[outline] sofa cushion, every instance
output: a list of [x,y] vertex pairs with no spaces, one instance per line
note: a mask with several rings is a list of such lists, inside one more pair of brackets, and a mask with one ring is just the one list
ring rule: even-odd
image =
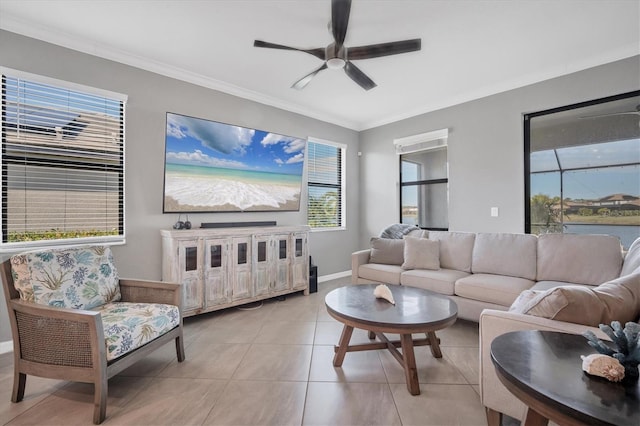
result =
[[106,352],[107,362],[115,359],[142,346],[178,326],[180,322],[180,313],[178,307],[173,305],[144,303],[137,303],[117,302],[103,305],[95,309],[101,313],[104,335],[106,342]]
[[537,239],[534,235],[524,234],[492,233],[477,233],[475,240],[472,261],[472,272],[518,277],[530,280],[536,280],[536,249]]
[[440,268],[453,269],[466,272],[471,272],[473,246],[474,246],[475,237],[474,233],[440,231],[429,231],[428,238],[431,240],[438,240],[440,243]]
[[575,285],[559,287],[542,292],[536,291],[526,291],[511,309],[516,312],[551,319],[596,327],[600,324],[609,324],[615,320],[625,323],[629,321],[636,321],[640,312],[640,273],[634,273],[608,282],[596,287],[576,286]]
[[470,275],[468,273],[461,271],[449,269],[429,270],[421,269],[404,271],[400,278],[400,283],[407,286],[416,287],[429,290],[446,295],[454,295],[454,285],[457,280]]
[[537,250],[537,281],[548,280],[561,281],[580,284],[598,285],[620,276],[622,261],[622,249],[618,238],[606,235],[551,234],[544,234],[539,236]]
[[640,238],[637,238],[631,245],[628,250],[625,256],[620,276],[624,276],[630,274],[634,272],[640,272]]
[[90,309],[111,302],[118,301],[121,297],[117,272],[110,248],[101,246],[57,249],[24,253],[12,257],[12,274],[14,275],[15,285],[22,298],[36,303],[64,308],[83,309]]
[[401,273],[405,271],[398,265],[393,265],[369,263],[369,264],[360,265],[358,269],[358,277],[371,281],[389,284],[400,284],[400,279]]
[[404,239],[389,239],[376,237],[372,237],[370,241],[371,251],[369,260],[371,263],[395,265],[401,265],[404,260]]
[[482,274],[474,274],[457,280],[455,284],[455,295],[479,301],[498,304],[507,307],[511,306],[514,301],[521,292],[532,287],[534,283],[533,281],[521,278],[502,275]]
[[402,269],[423,269],[436,270],[440,269],[439,250],[439,242],[423,238],[408,237],[404,239],[404,261],[402,265]]

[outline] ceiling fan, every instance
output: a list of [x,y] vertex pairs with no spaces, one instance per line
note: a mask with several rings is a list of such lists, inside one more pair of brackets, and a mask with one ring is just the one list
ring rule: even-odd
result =
[[351,0],[331,0],[331,20],[329,24],[334,41],[324,48],[303,49],[276,44],[258,40],[254,40],[254,47],[299,51],[310,54],[324,61],[321,66],[294,83],[291,87],[299,90],[303,89],[320,71],[327,69],[343,69],[348,76],[365,90],[369,90],[376,87],[375,83],[351,61],[392,55],[421,50],[421,39],[414,39],[354,47],[348,47],[344,45],[348,24],[351,6]]

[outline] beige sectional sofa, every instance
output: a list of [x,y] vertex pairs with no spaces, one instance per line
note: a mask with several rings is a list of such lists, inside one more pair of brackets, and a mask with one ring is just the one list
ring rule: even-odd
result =
[[[526,234],[415,231],[403,240],[384,240],[372,237],[371,248],[352,253],[352,284],[378,282],[425,288],[448,296],[458,304],[460,318],[480,322],[480,386],[482,403],[486,406],[489,423],[495,425],[501,412],[522,420],[526,407],[503,387],[496,375],[490,357],[490,344],[494,337],[509,331],[539,329],[578,334],[590,329],[601,337],[605,337],[597,328],[597,322],[623,318],[637,321],[640,316],[640,238],[633,243],[625,257],[618,238],[603,235],[546,234],[538,237]],[[421,263],[416,258],[435,257],[437,252],[439,266],[429,258]]]
[[[486,233],[473,233],[438,231],[418,231],[401,240],[372,238],[370,249],[362,250],[352,254],[352,284],[378,282],[413,286],[434,291],[448,296],[458,304],[459,318],[478,322],[483,309],[507,310],[523,290],[543,290],[562,285],[572,284],[594,286],[618,277],[623,263],[623,254],[619,240],[613,236],[600,235],[546,234],[538,237],[530,234]],[[410,269],[403,268],[404,257],[431,256],[430,248],[421,247],[414,239],[426,239],[438,242],[439,264],[437,268],[427,269],[418,268]],[[404,243],[410,238],[409,244]]]

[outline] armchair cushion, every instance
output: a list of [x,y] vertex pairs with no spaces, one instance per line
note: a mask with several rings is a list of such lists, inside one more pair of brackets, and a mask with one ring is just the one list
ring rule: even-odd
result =
[[98,306],[111,302],[119,301],[121,297],[118,281],[118,277],[110,248],[101,246],[65,249],[30,252],[13,256],[11,262],[15,288],[20,293],[21,299],[49,306],[78,309],[92,309]]
[[95,309],[101,313],[103,327],[106,344],[106,354],[108,362],[142,346],[179,325],[180,321],[180,315],[178,307],[173,305],[144,303],[115,302],[106,304]]

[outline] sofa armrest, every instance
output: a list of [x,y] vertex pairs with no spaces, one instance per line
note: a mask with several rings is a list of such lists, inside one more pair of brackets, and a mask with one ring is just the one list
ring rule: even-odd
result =
[[[525,405],[508,391],[502,384],[496,375],[490,354],[492,340],[496,337],[507,332],[523,330],[547,330],[575,334],[580,334],[587,330],[591,330],[600,338],[609,338],[597,328],[511,312],[486,309],[481,313],[479,323],[480,367],[480,378],[479,376],[481,401],[484,406],[491,409],[508,415],[517,419],[523,420],[526,409]],[[580,365],[578,360],[576,365]]]
[[352,277],[351,281],[353,285],[358,283],[358,274],[359,266],[363,265],[368,263],[370,258],[370,249],[366,249],[354,252],[353,252],[351,256],[352,270]]
[[[52,368],[42,372],[42,376],[52,378],[64,378],[64,375],[58,375],[60,366],[76,367],[89,369],[102,363],[106,363],[106,351],[104,334],[101,315],[96,311],[53,307],[14,299],[9,302],[10,313],[15,319],[14,341],[14,353],[19,355],[21,361],[49,364]],[[87,378],[92,374],[88,369]]]
[[155,281],[127,279],[121,278],[119,282],[122,297],[122,301],[126,302],[141,303],[155,303],[168,304],[178,306],[182,311],[182,286],[176,283]]

